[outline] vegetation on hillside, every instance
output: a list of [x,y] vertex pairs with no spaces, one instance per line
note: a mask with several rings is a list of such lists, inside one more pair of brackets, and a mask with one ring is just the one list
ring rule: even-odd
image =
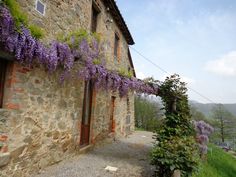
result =
[[215,130],[211,136],[210,141],[216,144],[228,144],[232,149],[233,147],[236,151],[236,131],[235,126],[236,128],[236,117],[230,112],[225,108],[223,104],[218,104],[213,107],[210,114],[206,116],[195,107],[191,105],[191,113],[192,119],[197,121],[202,120],[214,127]]
[[207,161],[202,162],[201,167],[200,165],[199,173],[194,175],[194,177],[234,177],[236,173],[236,158],[219,148],[214,145],[210,145],[210,151],[208,151]]
[[162,116],[160,108],[160,105],[156,102],[151,100],[150,97],[146,97],[139,95],[135,97],[135,127],[140,130],[140,129],[148,131],[153,131],[157,129],[160,125],[161,124]]
[[212,114],[211,116],[213,125],[215,128],[214,141],[218,142],[221,141],[222,143],[231,141],[236,137],[236,133],[235,129],[236,125],[236,118],[221,104],[217,104],[212,110]]

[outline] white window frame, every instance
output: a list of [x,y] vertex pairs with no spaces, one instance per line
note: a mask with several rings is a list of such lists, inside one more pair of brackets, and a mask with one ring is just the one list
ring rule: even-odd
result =
[[[45,16],[46,10],[46,4],[44,3],[40,0],[36,0],[35,3],[35,10],[41,15]],[[37,7],[37,3],[40,2],[43,6],[44,4],[44,10],[43,14],[39,11],[38,11]]]

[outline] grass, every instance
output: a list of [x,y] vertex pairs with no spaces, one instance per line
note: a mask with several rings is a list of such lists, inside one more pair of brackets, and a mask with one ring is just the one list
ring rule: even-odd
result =
[[230,154],[227,153],[221,149],[213,145],[210,145],[210,148],[212,148],[212,154],[210,151],[208,154],[208,159],[207,161],[202,163],[201,166],[200,170],[198,174],[194,175],[194,177],[235,177],[236,175],[236,158],[235,158]]

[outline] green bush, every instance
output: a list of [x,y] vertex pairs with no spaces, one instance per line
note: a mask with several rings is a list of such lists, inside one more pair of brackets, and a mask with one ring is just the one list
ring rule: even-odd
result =
[[41,28],[35,25],[29,25],[29,27],[28,27],[31,32],[31,33],[36,39],[40,39],[43,38],[44,34],[44,30]]
[[191,120],[190,109],[189,109],[187,96],[186,94],[187,90],[184,82],[180,82],[180,79],[178,75],[174,75],[168,78],[160,85],[159,94],[161,96],[165,110],[165,118],[162,126],[156,132],[156,137],[155,135],[156,142],[153,149],[151,154],[151,158],[152,164],[156,166],[156,175],[160,177],[169,177],[173,175],[174,170],[181,170],[181,176],[191,176],[193,172],[197,170],[199,161],[198,148],[194,138],[195,134],[193,126]]
[[198,159],[196,158],[198,154],[196,150],[197,147],[191,145],[195,143],[195,140],[191,137],[186,137],[172,136],[170,139],[161,141],[155,147],[152,152],[152,157],[151,159],[153,164],[156,165],[157,171],[158,176],[169,177],[173,174],[174,170],[178,169],[181,170],[181,176],[189,176],[193,173],[192,172],[197,170],[198,165],[197,167]]

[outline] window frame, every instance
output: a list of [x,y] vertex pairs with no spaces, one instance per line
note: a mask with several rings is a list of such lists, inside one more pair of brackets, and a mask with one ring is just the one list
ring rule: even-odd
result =
[[98,22],[98,17],[101,11],[101,9],[100,9],[98,4],[94,1],[92,2],[91,13],[91,22],[90,31],[93,33],[97,32]]
[[114,40],[114,52],[113,50],[114,54],[114,59],[116,63],[116,61],[120,62],[120,37],[118,33],[116,32],[115,31]]
[[[46,3],[44,3],[40,0],[36,0],[35,3],[35,10],[41,15],[45,16],[46,12]],[[37,8],[37,6],[38,2],[42,4],[44,6],[44,10],[42,14]]]

